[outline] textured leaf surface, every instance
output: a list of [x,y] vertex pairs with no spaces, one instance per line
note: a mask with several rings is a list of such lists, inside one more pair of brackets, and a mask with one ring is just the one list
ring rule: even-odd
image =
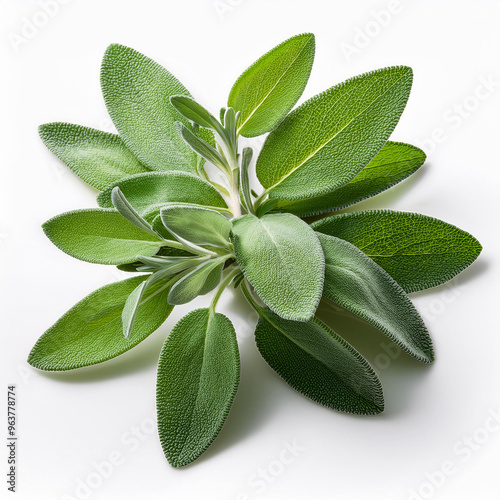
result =
[[344,186],[330,193],[316,197],[295,201],[279,201],[275,210],[283,210],[299,216],[309,216],[332,211],[336,211],[380,193],[400,182],[416,171],[424,162],[426,157],[425,153],[418,148],[405,143],[387,142],[379,152],[370,162],[354,179]]
[[159,249],[162,243],[160,238],[142,231],[114,210],[96,208],[79,210],[64,213],[54,217],[43,224],[43,229],[48,238],[62,251],[78,259],[93,263],[118,265],[133,262],[139,254],[149,256],[154,255]]
[[233,240],[236,259],[246,277],[264,303],[280,317],[297,321],[306,321],[314,315],[322,293],[324,274],[324,258],[320,242],[312,230],[301,220],[290,214],[269,214],[258,218],[252,215],[245,215],[233,221]]
[[406,292],[414,292],[438,285],[452,278],[467,267],[478,257],[482,248],[480,244],[472,235],[446,222],[420,214],[383,210],[376,210],[349,213],[326,218],[313,223],[312,227],[317,231],[335,236],[350,242],[360,249],[378,264],[400,284]]
[[228,105],[241,113],[238,125],[238,130],[244,137],[254,137],[273,130],[285,116],[295,104],[301,95],[307,83],[313,63],[315,50],[315,40],[313,34],[307,33],[290,38],[264,55],[245,71],[238,79],[231,90],[228,100]]
[[324,296],[365,320],[385,334],[406,352],[422,362],[432,362],[434,358],[432,343],[426,327],[420,316],[402,288],[383,269],[350,243],[335,237],[318,233],[325,256],[325,271]]
[[164,344],[159,361],[157,381],[157,409],[159,436],[167,460],[175,467],[182,467],[197,459],[208,447],[219,433],[226,419],[238,387],[240,368],[238,349],[235,332],[232,324],[227,317],[219,313],[212,313],[207,309],[199,309],[189,313],[177,323]]
[[400,66],[375,71],[353,78],[314,97],[289,114],[275,130],[269,134],[257,161],[257,175],[261,183],[269,192],[270,197],[289,200],[294,200],[317,196],[330,192],[348,183],[366,166],[382,147],[393,130],[406,104],[411,89],[412,73],[411,68]]
[[379,378],[364,358],[342,338],[316,318],[305,323],[285,320],[270,312],[266,312],[262,310],[255,334],[259,351],[270,366],[290,385],[305,396],[322,405],[341,411],[359,414],[376,414],[384,410],[384,403],[381,384]]
[[130,48],[113,43],[106,51],[101,68],[101,86],[108,111],[120,135],[128,147],[143,164],[155,170],[181,170],[196,173],[197,157],[180,137],[175,126],[176,121],[188,122],[171,104],[169,98],[174,95],[190,95],[181,83],[165,69],[152,60]]
[[147,167],[143,166],[126,146],[118,135],[104,132],[95,129],[67,123],[50,123],[39,126],[39,135],[47,148],[69,167],[73,172],[85,182],[97,189],[101,190],[111,183],[128,176],[149,171]]
[[97,199],[99,206],[107,208],[113,206],[111,196],[113,188],[118,186],[131,205],[142,215],[158,212],[162,206],[170,202],[178,202],[217,207],[228,207],[222,196],[214,187],[204,180],[196,176],[183,172],[150,172],[119,181],[111,185],[100,193]]
[[168,284],[164,280],[157,283],[146,290],[137,312],[136,321],[128,340],[123,337],[121,316],[125,302],[129,296],[148,276],[138,276],[125,280],[107,285],[91,293],[67,312],[50,328],[41,336],[29,355],[28,362],[33,366],[41,370],[56,371],[70,370],[103,362],[119,355],[133,348],[157,329],[165,320],[173,309],[167,302]]

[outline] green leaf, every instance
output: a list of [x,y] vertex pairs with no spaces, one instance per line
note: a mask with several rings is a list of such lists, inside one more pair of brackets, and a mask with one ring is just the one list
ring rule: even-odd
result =
[[316,318],[304,323],[282,319],[268,310],[260,309],[260,317],[255,333],[258,349],[268,364],[292,387],[303,395],[324,406],[345,412],[359,414],[374,414],[382,412],[384,408],[384,401],[380,380],[369,364],[351,345]]
[[326,218],[313,223],[312,227],[317,231],[343,239],[355,245],[379,265],[399,283],[407,293],[413,292],[436,286],[452,278],[470,265],[479,255],[482,249],[480,243],[470,234],[446,222],[420,214],[385,210],[374,210],[349,213]]
[[195,155],[179,136],[175,126],[176,121],[188,122],[171,104],[169,98],[173,95],[190,95],[185,87],[165,69],[152,60],[132,49],[118,44],[111,44],[104,55],[101,71],[101,86],[108,111],[120,135],[127,146],[143,164],[155,170],[180,170],[196,173],[197,159]]
[[253,150],[249,147],[245,147],[242,152],[241,157],[241,162],[239,174],[239,189],[243,204],[246,207],[247,211],[251,212],[253,208],[253,204],[251,194],[249,179],[249,166],[251,162],[253,154]]
[[79,210],[64,213],[54,217],[43,224],[43,229],[48,238],[61,250],[71,256],[91,263],[119,265],[135,261],[138,254],[153,256],[159,249],[162,244],[160,237],[149,234],[139,229],[114,210],[96,208]]
[[382,147],[398,122],[409,96],[412,80],[412,68],[400,66],[375,71],[350,79],[312,98],[288,115],[278,127],[268,136],[257,161],[257,176],[270,197],[289,200],[297,200],[321,195],[334,190],[350,182],[372,159]]
[[97,199],[99,206],[107,208],[113,206],[111,195],[113,188],[118,186],[126,198],[141,216],[150,215],[145,219],[152,220],[158,214],[161,207],[170,202],[194,204],[215,207],[228,208],[221,194],[211,185],[206,181],[196,176],[183,172],[150,172],[116,182],[101,192]]
[[122,316],[123,334],[126,339],[130,339],[131,332],[134,325],[135,318],[139,309],[144,292],[146,290],[148,283],[148,279],[139,284],[133,291],[129,296],[126,301],[122,312]]
[[168,296],[168,302],[173,305],[180,305],[188,303],[198,296],[207,294],[215,288],[220,283],[224,264],[225,258],[219,258],[208,261],[201,264],[184,276],[172,286],[171,290]]
[[165,320],[173,309],[166,301],[169,289],[166,281],[159,282],[147,289],[142,298],[137,314],[135,325],[128,340],[123,337],[121,316],[123,308],[128,297],[148,276],[138,276],[125,280],[107,285],[95,291],[76,304],[42,335],[30,353],[28,361],[34,367],[42,370],[55,371],[69,370],[100,363],[115,357],[131,349],[141,342],[157,329]]
[[157,379],[157,418],[160,439],[166,458],[173,467],[182,467],[194,461],[208,448],[220,431],[226,419],[234,399],[239,382],[240,366],[238,348],[235,331],[230,320],[222,314],[213,312],[208,309],[199,309],[189,313],[176,324],[165,343],[160,356]]
[[282,43],[263,56],[245,71],[238,79],[231,90],[228,100],[228,105],[241,113],[237,132],[246,137],[254,137],[273,130],[291,109],[300,97],[307,83],[313,63],[315,50],[315,40],[313,34],[307,33],[290,38]]
[[315,215],[327,212],[336,211],[380,193],[400,182],[412,174],[424,163],[426,156],[424,152],[409,144],[393,142],[387,142],[379,152],[370,162],[352,181],[332,192],[316,197],[295,201],[278,201],[276,210],[286,211],[302,217]]
[[325,256],[325,271],[324,296],[363,319],[381,331],[406,352],[420,361],[430,363],[434,358],[432,341],[420,316],[404,291],[386,272],[351,243],[332,236],[318,233]]
[[297,321],[308,321],[314,314],[322,294],[324,275],[324,257],[318,238],[307,224],[291,214],[268,214],[260,218],[250,215],[245,215],[233,221],[233,242],[237,262],[248,280],[264,303],[280,317]]
[[164,225],[170,232],[182,238],[198,245],[209,245],[220,246],[228,248],[229,242],[229,236],[231,229],[231,223],[227,218],[215,211],[202,208],[183,206],[170,205],[161,209],[161,218]]
[[126,147],[121,138],[117,135],[74,124],[56,122],[44,124],[39,127],[39,134],[46,147],[62,161],[81,179],[96,189],[101,190],[111,183],[128,176],[149,171],[149,169],[140,163],[130,150]]

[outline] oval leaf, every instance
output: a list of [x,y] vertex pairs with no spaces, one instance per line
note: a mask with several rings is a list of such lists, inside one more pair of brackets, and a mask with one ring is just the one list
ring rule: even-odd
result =
[[353,78],[312,98],[288,115],[278,127],[268,136],[257,161],[257,177],[272,198],[295,200],[318,196],[334,190],[350,182],[370,161],[382,147],[395,127],[406,104],[410,92],[412,80],[412,69],[400,66],[375,71]]
[[117,135],[78,125],[66,123],[50,123],[39,126],[39,135],[47,148],[69,167],[78,177],[96,189],[101,190],[111,183],[132,175],[149,171],[149,169],[140,163],[130,150],[126,147],[121,138]]
[[300,97],[308,81],[314,59],[315,47],[315,39],[313,34],[305,33],[291,38],[282,43],[263,56],[245,71],[238,79],[231,90],[228,100],[228,105],[241,113],[238,125],[238,132],[245,137],[254,137],[270,131],[276,127],[295,104]]
[[354,179],[344,186],[332,192],[321,196],[295,201],[278,201],[276,210],[289,212],[302,217],[315,215],[327,212],[336,211],[378,194],[386,190],[405,179],[412,174],[424,163],[426,156],[424,152],[418,148],[405,143],[387,142],[380,151],[370,162]]
[[236,393],[239,381],[240,365],[236,335],[232,324],[226,316],[206,309],[199,309],[191,312],[178,322],[166,340],[159,359],[157,381],[157,416],[160,439],[166,458],[173,467],[182,467],[197,459],[208,447],[219,433],[227,417]]
[[120,135],[128,147],[142,163],[155,170],[181,170],[196,173],[197,157],[179,136],[175,126],[175,121],[182,121],[187,126],[188,122],[171,104],[169,98],[174,95],[190,95],[185,87],[165,69],[152,60],[132,49],[118,44],[109,46],[104,56],[101,71],[101,86],[108,111]]
[[63,213],[45,222],[42,227],[46,235],[59,249],[75,258],[92,263],[119,265],[135,261],[137,254],[151,256],[157,253],[163,243],[160,237],[149,234],[138,228],[114,210],[96,208],[79,210]]
[[153,285],[145,291],[137,310],[136,322],[128,340],[123,337],[121,316],[127,297],[149,276],[139,276],[107,285],[91,293],[67,312],[50,328],[42,335],[33,348],[27,361],[34,367],[42,370],[55,371],[69,370],[100,363],[115,357],[131,349],[141,342],[157,329],[165,320],[173,309],[166,301],[169,289],[168,283],[164,280]]
[[338,238],[318,233],[325,256],[325,271],[324,296],[365,320],[385,334],[406,352],[420,361],[430,363],[434,358],[432,341],[423,321],[403,289],[379,266],[352,244]]
[[326,218],[313,223],[312,227],[317,231],[334,236],[350,242],[360,249],[379,265],[399,283],[406,292],[413,292],[436,286],[452,278],[473,263],[482,250],[480,243],[470,234],[446,222],[420,214],[383,210],[375,210],[349,213]]
[[258,218],[252,215],[245,215],[233,221],[233,240],[236,259],[246,277],[264,303],[280,317],[297,321],[307,321],[314,315],[321,297],[324,277],[324,257],[318,238],[307,224],[291,214],[269,214]]
[[369,364],[351,345],[316,318],[304,323],[285,320],[268,311],[260,310],[260,317],[255,333],[258,349],[268,364],[292,387],[303,395],[324,406],[345,412],[359,414],[379,414],[384,408],[384,401],[380,380]]

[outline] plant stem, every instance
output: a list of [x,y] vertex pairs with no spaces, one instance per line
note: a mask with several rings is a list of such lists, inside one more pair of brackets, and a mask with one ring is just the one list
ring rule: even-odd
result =
[[232,280],[240,271],[238,267],[234,267],[226,276],[223,280],[219,285],[212,299],[211,303],[209,307],[212,312],[215,312],[215,308],[219,299],[223,292],[225,288],[229,285]]

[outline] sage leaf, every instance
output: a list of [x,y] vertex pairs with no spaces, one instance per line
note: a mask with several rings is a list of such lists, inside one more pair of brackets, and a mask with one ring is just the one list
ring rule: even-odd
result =
[[259,321],[256,328],[255,336],[258,349],[265,360],[288,384],[303,395],[324,406],[345,412],[359,414],[377,414],[384,410],[384,402],[381,383],[377,375],[365,359],[347,342],[315,317],[307,322],[296,322],[283,319],[267,310],[261,308]]
[[196,176],[183,172],[150,172],[131,177],[115,183],[109,186],[99,194],[97,199],[99,206],[106,208],[113,207],[111,196],[114,187],[118,187],[129,202],[141,216],[149,215],[148,219],[152,220],[159,212],[160,208],[170,202],[177,202],[226,208],[228,207],[221,194],[211,185],[206,181]]
[[237,261],[246,278],[254,288],[261,299],[270,309],[283,318],[298,321],[307,321],[314,315],[322,294],[324,275],[324,257],[318,237],[305,222],[290,214],[268,214],[258,218],[253,215],[244,215],[234,220],[232,229],[234,250]]
[[241,75],[232,87],[228,100],[228,105],[241,113],[238,123],[238,133],[246,137],[254,137],[273,130],[291,109],[300,97],[308,81],[314,59],[315,47],[315,39],[313,34],[305,33],[291,38],[282,43],[260,58]]
[[214,440],[220,431],[228,415],[238,387],[240,371],[240,363],[236,335],[231,321],[225,315],[206,309],[198,309],[189,313],[177,323],[165,342],[159,359],[157,379],[157,416],[159,435],[164,454],[171,465],[175,467],[185,466],[197,459]]
[[154,170],[180,170],[196,173],[197,157],[179,136],[175,126],[176,121],[188,122],[170,103],[170,95],[190,95],[185,87],[168,71],[152,60],[132,49],[118,44],[111,44],[104,55],[101,71],[101,86],[108,111],[121,137],[127,146],[143,164]]
[[252,159],[253,153],[252,148],[247,147],[243,149],[241,156],[241,162],[239,174],[239,187],[241,199],[244,206],[248,212],[252,212],[253,204],[251,194],[249,178],[249,167]]
[[56,122],[44,124],[39,127],[39,134],[46,147],[62,161],[82,180],[96,189],[101,190],[111,183],[134,174],[146,172],[150,170],[139,162],[139,161],[125,145],[119,135],[103,132],[95,129],[73,124]]
[[350,243],[335,237],[318,233],[325,256],[325,280],[323,293],[325,297],[365,320],[383,333],[406,352],[420,361],[426,363],[432,362],[434,358],[432,340],[423,321],[403,289],[378,265]]
[[170,205],[161,209],[161,218],[164,226],[172,233],[182,238],[198,245],[211,245],[229,248],[229,237],[231,229],[231,223],[227,218],[215,211],[203,208],[184,206]]
[[136,346],[162,325],[173,308],[167,303],[168,285],[166,281],[159,282],[147,289],[144,293],[137,312],[135,325],[128,340],[123,337],[121,316],[127,298],[148,276],[138,276],[125,280],[107,285],[95,291],[79,302],[62,316],[59,320],[42,335],[33,348],[27,361],[36,368],[49,371],[63,371],[101,363],[125,352]]
[[380,193],[386,190],[405,179],[412,174],[424,163],[426,156],[424,152],[418,148],[408,144],[388,141],[364,169],[350,182],[332,192],[316,197],[295,201],[278,201],[276,210],[289,212],[301,217],[310,216],[342,209],[348,206]]
[[454,277],[475,261],[482,249],[480,243],[470,234],[448,223],[425,215],[387,210],[371,210],[332,216],[315,222],[311,226],[317,231],[349,241],[379,265],[400,284],[407,293],[422,290],[439,285]]
[[396,125],[408,99],[412,81],[412,69],[407,67],[399,66],[374,71],[351,79],[312,98],[288,115],[274,131],[269,134],[258,158],[256,168],[258,179],[272,198],[295,200],[317,196],[330,192],[350,182],[372,159],[385,143]]
[[147,287],[148,281],[146,280],[139,284],[133,291],[129,296],[126,301],[124,307],[122,311],[122,316],[123,334],[126,339],[130,338],[131,332],[134,324],[135,318],[139,308],[143,294]]
[[42,227],[48,238],[61,250],[71,256],[81,260],[93,263],[118,265],[135,261],[138,254],[151,256],[157,253],[162,243],[160,237],[144,232],[113,210],[96,208],[71,211],[58,215],[44,223]]

